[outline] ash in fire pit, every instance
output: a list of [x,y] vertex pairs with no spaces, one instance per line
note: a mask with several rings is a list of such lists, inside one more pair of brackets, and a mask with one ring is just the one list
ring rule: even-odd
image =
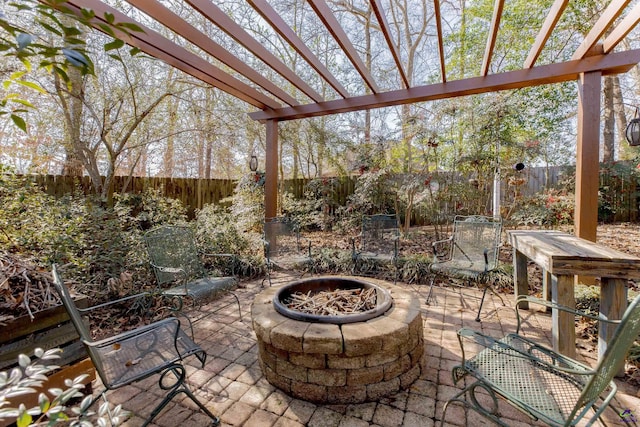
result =
[[297,281],[281,287],[274,296],[273,302],[276,309],[282,315],[298,320],[313,322],[339,324],[361,322],[379,316],[388,310],[392,304],[392,298],[387,290],[375,284],[355,278],[335,277],[321,277]]

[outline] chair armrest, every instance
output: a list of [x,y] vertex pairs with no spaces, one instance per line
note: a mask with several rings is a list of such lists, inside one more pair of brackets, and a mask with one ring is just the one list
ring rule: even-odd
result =
[[84,308],[77,307],[79,312],[83,313],[87,313],[100,308],[111,306],[111,305],[134,299],[139,298],[145,296],[153,296],[152,292],[144,292],[132,295],[131,295],[111,301]]
[[[518,339],[527,344],[527,350],[525,351],[510,345],[502,341],[468,328],[461,328],[457,333],[462,352],[463,367],[465,360],[464,338],[469,340],[480,346],[493,351],[509,353],[507,357],[520,358],[545,366],[548,369],[562,372],[567,374],[582,375],[594,375],[596,371],[590,367],[577,361],[538,344],[522,336],[518,335]],[[540,353],[544,358],[535,355]]]
[[182,280],[186,279],[186,272],[183,268],[179,267],[168,267],[162,266],[152,263],[151,264],[152,268],[160,272],[184,276]]
[[[432,245],[433,257],[434,262],[440,262],[443,255],[439,254],[438,248],[448,244],[450,246],[453,242],[453,235],[449,237],[449,238],[432,242]],[[450,253],[450,248],[449,251]]]
[[607,319],[600,315],[594,315],[559,304],[552,301],[548,301],[536,297],[525,295],[518,296],[516,303],[516,310],[517,322],[516,333],[518,333],[520,329],[522,321],[520,312],[521,308],[520,309],[521,304],[531,303],[566,312],[585,318],[602,322],[609,324],[616,325],[622,322],[618,320]]

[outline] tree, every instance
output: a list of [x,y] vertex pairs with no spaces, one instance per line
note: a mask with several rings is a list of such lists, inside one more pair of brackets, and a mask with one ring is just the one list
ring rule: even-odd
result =
[[[71,81],[70,72],[85,75],[93,74],[94,68],[86,43],[82,36],[83,32],[77,26],[89,28],[91,19],[95,17],[95,13],[88,9],[82,9],[78,15],[66,6],[62,0],[49,0],[45,3],[28,0],[23,0],[18,3],[9,3],[5,13],[0,18],[0,50],[9,69],[14,70],[3,82],[5,90],[17,85],[43,93],[42,87],[28,78],[37,63],[37,69],[44,69],[65,83]],[[23,116],[27,109],[33,109],[34,105],[13,92],[7,91],[0,101],[0,115],[9,116],[15,125],[26,133],[27,124]],[[106,24],[99,24],[105,32],[115,38],[115,30],[128,34],[133,31],[142,31],[136,24],[124,23],[116,23],[112,15],[105,14]],[[111,39],[103,44],[105,48],[116,42]],[[47,39],[35,34],[46,34]]]

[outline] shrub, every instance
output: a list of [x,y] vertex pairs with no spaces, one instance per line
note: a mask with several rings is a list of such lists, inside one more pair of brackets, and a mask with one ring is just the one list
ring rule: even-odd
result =
[[263,272],[263,254],[261,234],[253,230],[243,231],[238,226],[238,222],[231,211],[225,207],[213,205],[207,205],[196,213],[195,228],[196,238],[199,246],[205,253],[234,255],[214,265],[226,274],[234,274],[245,277],[253,277]]
[[519,202],[513,213],[511,218],[519,224],[524,225],[550,226],[565,225],[573,224],[573,219],[575,202],[573,194],[558,190],[551,189],[545,192],[526,198]]
[[[86,373],[72,380],[65,380],[66,389],[50,389],[49,393],[55,397],[51,401],[45,393],[40,393],[38,399],[38,406],[27,408],[21,403],[18,408],[7,408],[9,398],[36,393],[36,387],[42,387],[47,378],[45,375],[59,368],[51,362],[59,357],[60,349],[44,350],[37,348],[33,351],[36,358],[33,362],[27,355],[21,354],[18,358],[18,366],[8,371],[0,371],[0,421],[15,417],[17,427],[23,427],[33,425],[41,425],[46,421],[48,426],[61,422],[68,422],[72,426],[80,426],[89,427],[94,425],[89,417],[95,418],[98,426],[106,425],[109,420],[113,426],[119,425],[128,415],[119,405],[110,409],[108,402],[101,404],[97,414],[89,411],[92,400],[91,394],[85,397],[81,391],[85,386],[81,383],[86,377]],[[83,398],[78,405],[72,404],[76,398]]]

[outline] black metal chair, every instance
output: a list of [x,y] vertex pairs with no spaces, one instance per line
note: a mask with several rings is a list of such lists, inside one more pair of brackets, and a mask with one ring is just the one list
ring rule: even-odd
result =
[[206,353],[181,329],[179,320],[174,317],[168,318],[97,341],[93,340],[80,314],[87,313],[93,310],[134,298],[139,298],[141,294],[135,295],[85,309],[77,308],[55,265],[52,270],[54,285],[61,298],[62,302],[86,349],[104,386],[105,390],[93,399],[92,404],[99,398],[105,395],[107,391],[125,386],[157,374],[159,387],[168,393],[153,410],[143,425],[148,425],[172,399],[181,393],[186,394],[204,413],[210,417],[214,426],[219,425],[220,420],[207,409],[194,395],[186,384],[186,370],[183,364],[183,359],[193,355],[204,365],[206,360]]
[[[240,318],[242,318],[240,302],[238,298],[231,290],[239,283],[234,276],[220,276],[210,275],[205,268],[201,257],[226,258],[235,258],[234,254],[202,254],[198,252],[194,235],[190,227],[173,225],[165,225],[148,231],[144,236],[150,261],[163,295],[173,298],[190,297],[194,304],[207,302],[228,291],[237,301]],[[168,284],[174,285],[168,288],[164,288]]]
[[[501,243],[502,220],[477,215],[472,216],[455,216],[453,223],[453,234],[447,239],[433,242],[433,262],[430,266],[430,270],[433,274],[427,299],[427,305],[433,301],[433,289],[436,277],[440,275],[455,279],[462,279],[464,284],[460,285],[453,281],[446,283],[451,286],[466,287],[472,282],[476,282],[498,267],[498,256]],[[502,298],[489,283],[482,283],[484,288],[477,314],[475,321],[480,321],[480,315],[487,291],[490,290],[502,300]]]
[[304,275],[306,267],[312,262],[311,247],[311,242],[300,235],[300,228],[297,222],[291,218],[283,217],[275,217],[265,220],[263,229],[264,249],[267,275],[263,282],[268,281],[270,287],[274,282],[273,272],[279,270],[287,273],[285,281],[291,278],[298,278]]
[[[366,275],[371,272],[368,270],[374,270],[381,264],[391,265],[394,270],[394,284],[397,280],[399,270],[398,263],[400,229],[396,215],[382,214],[364,215],[362,221],[361,232],[357,239],[351,239],[352,247],[353,273]],[[359,246],[355,243],[359,240]]]

